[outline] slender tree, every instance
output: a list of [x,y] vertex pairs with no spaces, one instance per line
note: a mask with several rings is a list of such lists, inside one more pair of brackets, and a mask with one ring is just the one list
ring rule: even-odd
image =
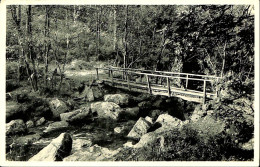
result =
[[127,66],[128,50],[128,43],[127,45],[128,41],[128,5],[126,5],[125,8],[125,17],[124,32],[124,53],[123,62],[124,60],[123,64],[123,68],[126,68]]
[[50,7],[46,5],[45,8],[45,18],[44,35],[45,39],[44,41],[44,45],[45,61],[45,85],[47,89],[48,83],[48,74],[49,58],[50,43],[49,41],[50,35],[49,37],[50,31],[50,16],[49,18]]
[[17,75],[18,81],[19,83],[21,79],[21,69],[24,56],[24,44],[23,40],[24,40],[22,36],[23,36],[21,28],[21,7],[20,5],[16,6],[14,5],[12,6],[11,7],[11,12],[13,20],[15,23],[17,31],[17,35],[19,47],[18,56],[19,57],[18,60],[18,71]]

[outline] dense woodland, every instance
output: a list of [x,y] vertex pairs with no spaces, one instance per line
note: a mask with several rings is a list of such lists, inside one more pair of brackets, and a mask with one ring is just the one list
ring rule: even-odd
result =
[[[110,6],[27,6],[7,6],[7,58],[11,58],[19,62],[18,68],[17,79],[19,80],[24,76],[29,77],[31,84],[37,91],[39,79],[47,84],[48,78],[53,71],[50,71],[48,67],[51,62],[57,65],[58,72],[62,74],[67,63],[74,59],[82,59],[86,61],[93,60],[103,60],[110,61],[111,65],[123,67],[180,72],[184,72],[222,76],[228,73],[232,73],[234,78],[238,79],[242,82],[254,76],[254,16],[250,13],[253,9],[252,6],[230,6],[226,5],[216,6],[178,6],[174,5],[156,6],[122,6],[118,5]],[[44,64],[44,71],[39,71],[39,64]],[[41,72],[44,77],[40,78]]]
[[[14,112],[10,110],[11,115],[6,122],[19,118],[26,122],[39,120],[41,116],[47,120],[44,126],[58,120],[45,115],[52,109],[48,102],[64,103],[67,112],[79,109],[83,103],[93,103],[104,99],[104,94],[99,95],[99,87],[95,84],[92,88],[78,77],[71,79],[80,83],[72,89],[65,83],[70,82],[66,74],[73,61],[78,60],[82,62],[82,67],[73,70],[77,72],[83,69],[93,70],[96,65],[113,66],[118,67],[212,75],[222,77],[215,85],[220,92],[220,96],[202,105],[185,101],[177,98],[155,97],[146,97],[146,95],[131,95],[135,99],[132,105],[127,106],[140,108],[140,113],[132,120],[130,131],[136,120],[150,115],[155,121],[160,114],[171,114],[184,124],[185,119],[181,119],[174,115],[178,112],[188,115],[184,128],[180,130],[174,127],[172,131],[162,130],[158,134],[154,123],[151,135],[147,140],[157,138],[148,144],[146,143],[140,148],[122,148],[117,155],[107,160],[140,160],[144,161],[157,160],[178,160],[182,161],[197,160],[220,160],[224,161],[243,160],[253,160],[253,149],[250,144],[254,141],[254,77],[255,70],[254,61],[254,7],[249,5],[139,5],[10,5],[7,8],[6,51],[6,80],[7,104],[21,106]],[[97,122],[92,126],[110,130],[114,136],[114,127],[124,123],[121,119],[114,124],[103,121]],[[98,144],[103,144],[112,139],[117,142],[118,136],[106,138],[105,133],[98,133]],[[90,90],[98,95],[91,100],[79,101],[74,100],[87,95]],[[11,152],[8,144],[8,155],[10,160],[17,160],[15,151]],[[11,145],[14,140],[10,137],[7,143]],[[153,106],[160,111],[153,112]],[[161,147],[162,141],[167,146]],[[88,157],[76,156],[83,159]],[[141,139],[139,144],[145,141]],[[82,131],[82,127],[77,127]],[[22,152],[18,154],[26,154]]]

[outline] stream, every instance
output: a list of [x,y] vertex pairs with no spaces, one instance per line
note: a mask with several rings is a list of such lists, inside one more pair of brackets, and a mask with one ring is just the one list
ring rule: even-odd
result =
[[[136,122],[132,120],[125,122],[119,122],[113,123],[104,121],[101,125],[99,121],[94,121],[81,127],[79,126],[74,126],[70,125],[70,127],[63,130],[59,130],[47,135],[43,135],[42,131],[48,126],[48,122],[45,125],[29,129],[29,133],[23,138],[29,137],[27,138],[32,138],[32,136],[38,136],[40,133],[41,137],[39,139],[33,142],[25,143],[20,142],[16,144],[12,144],[12,141],[19,140],[19,136],[6,137],[7,152],[6,156],[7,160],[16,161],[25,161],[29,160],[32,156],[36,154],[42,149],[50,143],[54,138],[58,137],[61,133],[65,132],[69,133],[74,141],[78,139],[82,139],[90,142],[92,146],[96,144],[102,147],[105,147],[111,150],[115,150],[119,148],[124,146],[122,145],[127,142],[128,139],[126,137],[127,133],[119,134],[114,132],[114,128],[117,127],[123,126],[127,123],[132,125]],[[12,148],[9,148],[11,144]]]
[[[66,132],[70,134],[72,138],[73,142],[80,139],[88,143],[86,147],[92,146],[96,144],[99,146],[108,148],[110,150],[115,150],[121,147],[131,139],[126,138],[130,131],[135,124],[139,117],[144,117],[148,115],[151,110],[159,109],[161,113],[168,113],[180,119],[185,120],[185,116],[179,113],[185,113],[185,110],[193,111],[195,106],[191,103],[187,103],[182,100],[170,99],[170,102],[166,102],[167,98],[156,97],[154,101],[158,100],[162,100],[168,105],[163,105],[159,108],[154,108],[152,107],[141,110],[137,118],[124,118],[117,121],[113,121],[104,119],[96,118],[89,122],[85,122],[79,125],[70,125],[66,129],[58,130],[49,134],[44,134],[43,131],[47,128],[50,123],[53,123],[53,121],[47,121],[42,125],[32,128],[28,128],[28,133],[23,136],[23,134],[11,136],[6,136],[6,159],[9,161],[28,161],[31,157],[35,155],[42,149],[48,145],[54,138],[58,137],[61,133]],[[78,75],[91,76],[91,79],[94,75],[94,71],[86,72],[88,71],[77,74],[70,72],[67,73],[72,75],[70,76],[78,77]],[[114,130],[117,127],[124,127],[121,133]],[[6,108],[14,107],[13,104],[8,102]],[[87,102],[89,106],[90,103],[97,102],[96,100],[92,102]],[[135,104],[129,107],[135,107],[138,105]],[[131,96],[136,96],[136,94],[131,94]],[[122,92],[125,93],[130,93],[128,92]],[[73,153],[73,147],[72,150]]]

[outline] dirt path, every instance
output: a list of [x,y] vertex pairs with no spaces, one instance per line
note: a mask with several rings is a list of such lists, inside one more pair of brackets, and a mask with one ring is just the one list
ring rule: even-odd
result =
[[91,75],[92,76],[96,76],[96,70],[82,70],[78,71],[74,70],[67,70],[65,73],[65,75],[69,77],[74,76],[87,76]]

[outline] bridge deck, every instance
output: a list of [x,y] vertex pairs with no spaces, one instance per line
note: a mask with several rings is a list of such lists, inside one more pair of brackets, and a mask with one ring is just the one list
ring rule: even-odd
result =
[[[125,89],[136,92],[147,93],[154,95],[158,95],[179,97],[185,100],[192,101],[200,103],[204,103],[208,99],[212,99],[218,95],[217,91],[213,92],[206,92],[206,83],[214,81],[214,76],[198,75],[200,78],[189,77],[192,76],[196,76],[196,74],[181,73],[161,72],[159,74],[155,74],[152,70],[149,74],[149,70],[146,70],[145,73],[139,72],[135,70],[128,69],[112,68],[99,68],[102,70],[108,70],[108,76],[101,79],[107,84],[114,87],[118,88]],[[203,82],[203,91],[188,89],[188,80],[194,80]],[[170,81],[174,79],[185,80],[186,84],[186,88],[178,87],[174,86]],[[133,80],[132,79],[134,75],[138,75],[146,78],[145,82]],[[161,77],[161,83],[159,84],[151,81],[151,77]],[[98,67],[97,69],[97,77],[99,80]],[[186,77],[182,77],[179,75],[186,75]],[[118,76],[118,72],[123,74]],[[180,76],[171,76],[176,74]],[[117,77],[114,76],[117,72]],[[216,77],[217,80],[220,77]],[[114,75],[113,74],[114,71]]]

